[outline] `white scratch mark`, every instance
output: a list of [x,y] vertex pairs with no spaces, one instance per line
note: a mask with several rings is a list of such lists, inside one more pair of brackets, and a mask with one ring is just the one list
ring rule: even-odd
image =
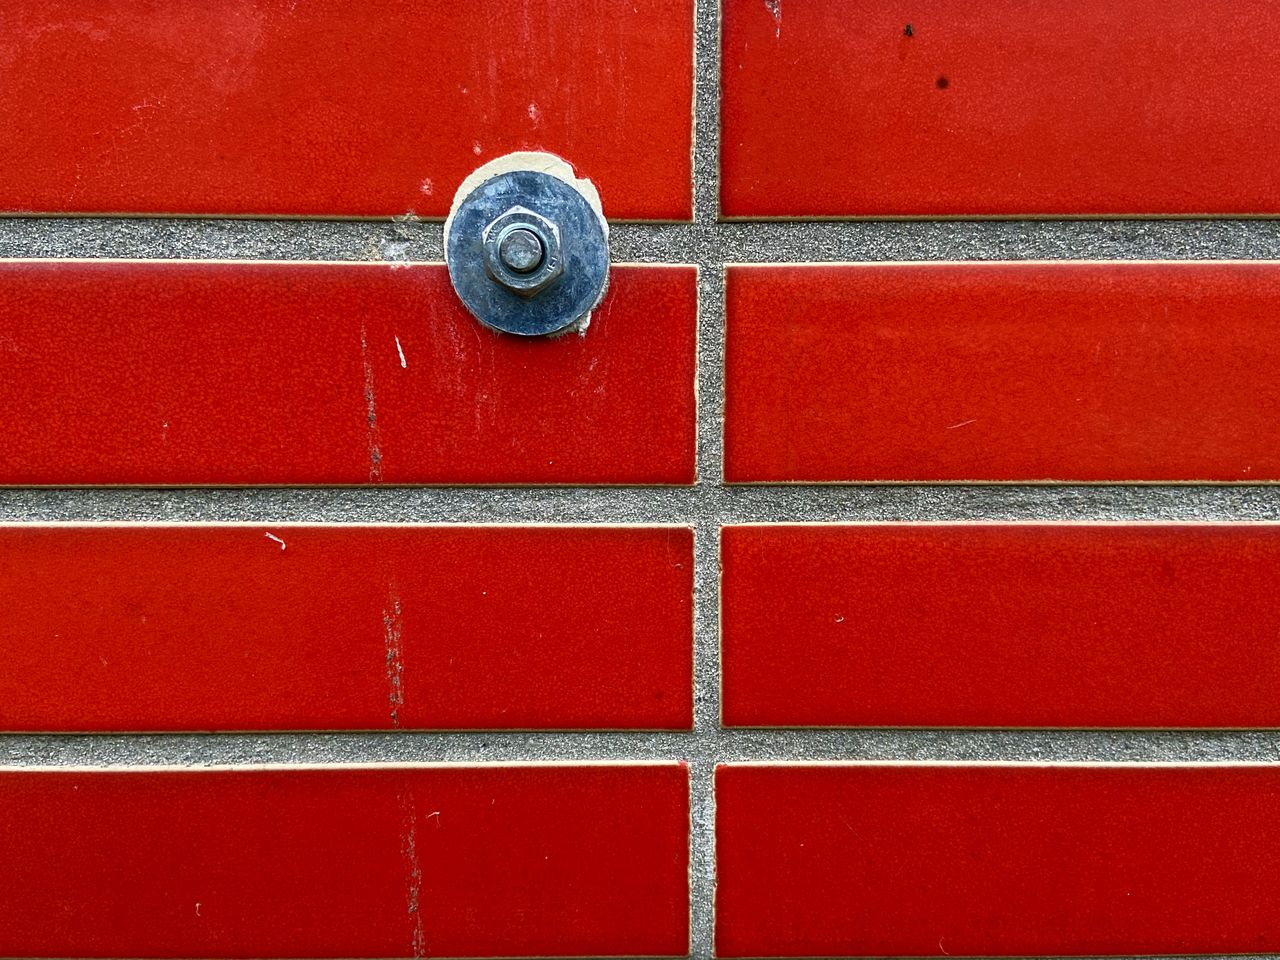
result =
[[136,114],[145,109],[158,109],[166,105],[167,99],[162,96],[155,99],[145,98],[140,102],[132,106],[132,109]]
[[411,793],[406,791],[400,795],[403,818],[402,853],[404,857],[407,875],[406,903],[408,916],[411,923],[412,952],[413,958],[425,958],[428,954],[425,930],[420,908],[422,877],[421,865],[417,848],[417,824],[416,807]]
[[407,361],[400,341],[397,335],[394,338],[400,362],[402,369],[407,368]]
[[433,182],[431,178],[425,178],[420,185],[420,189],[423,194],[427,196],[431,196],[433,192]]
[[472,151],[474,155],[479,156],[482,152],[482,144],[478,141],[473,141]]
[[362,319],[360,331],[360,341],[364,383],[364,397],[366,405],[366,414],[368,437],[368,449],[370,465],[369,478],[372,483],[382,479],[382,455],[380,447],[380,433],[377,422],[373,367],[369,354],[366,324]]
[[388,603],[383,613],[386,671],[390,717],[393,727],[400,728],[399,712],[404,702],[404,696],[402,676],[404,668],[402,634],[403,626],[401,602],[396,584],[393,578],[388,587]]
[[764,0],[764,5],[773,17],[775,22],[775,39],[780,38],[780,33],[782,18],[782,0]]
[[201,914],[200,915],[201,902],[196,901],[195,904],[195,914],[198,918]]
[[280,538],[270,532],[266,532],[264,535],[267,539],[280,544],[281,551],[286,550],[286,543]]
[[430,819],[435,818],[436,823],[435,824],[437,829],[439,829],[441,825],[440,816],[440,811],[436,810],[438,811],[433,811],[427,815],[425,819]]
[[964,420],[951,425],[946,429],[957,429],[971,424],[977,422],[978,418],[973,418]]
[[943,947],[943,937],[940,937],[938,941],[938,947],[941,952],[948,956],[952,955]]

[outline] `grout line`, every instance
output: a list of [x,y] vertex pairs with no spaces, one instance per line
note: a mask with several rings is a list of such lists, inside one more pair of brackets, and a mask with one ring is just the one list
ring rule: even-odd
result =
[[[716,222],[716,167],[701,166],[694,172],[695,221],[687,224],[610,223],[611,256],[614,263],[657,263],[717,265],[728,263],[1080,259],[1280,259],[1280,220],[1194,220],[804,221]],[[423,221],[341,221],[102,218],[0,218],[0,258],[226,259],[439,262],[442,258],[442,224]],[[700,165],[717,163],[714,122],[699,117],[695,147]],[[699,110],[717,110],[715,90],[704,83],[697,87]]]
[[692,738],[697,754],[690,758],[690,809],[691,815],[690,852],[691,958],[710,958],[712,954],[715,877],[714,842],[714,794],[713,771],[716,760],[721,757],[724,742],[720,728],[720,609],[719,521],[713,502],[709,511],[703,499],[695,529],[694,560],[694,728]]
[[698,281],[698,379],[697,402],[698,432],[698,475],[704,498],[719,499],[718,491],[722,489],[725,333],[725,279],[723,269],[719,264],[700,264]]
[[[720,714],[719,606],[720,600],[719,525],[724,513],[719,495],[723,447],[722,413],[723,407],[724,279],[714,240],[719,211],[720,0],[694,0],[694,158],[693,169],[694,223],[683,231],[685,244],[658,248],[667,257],[680,250],[698,265],[697,412],[697,485],[692,492],[695,524],[694,579],[694,736],[704,749],[690,761],[690,957],[694,960],[710,960],[714,953],[715,830],[714,823],[714,766],[723,742],[719,736]],[[624,231],[622,248],[630,234],[643,241],[671,239],[667,230]],[[649,250],[636,250],[641,260]]]
[[695,225],[715,225],[719,218],[720,68],[721,47],[720,38],[720,0],[694,0],[694,102],[693,106],[694,138],[693,189]]
[[699,521],[695,528],[694,571],[694,733],[713,742],[720,732],[720,607],[719,523],[715,518]]
[[[569,762],[630,761],[687,761],[709,778],[712,764],[723,762],[884,761],[1012,761],[1062,763],[1101,762],[1142,762],[1146,763],[1280,761],[1280,730],[1133,730],[806,728],[784,729],[711,729],[701,731],[477,732],[411,731],[258,733],[0,734],[0,766],[42,767],[103,766],[218,766],[241,764],[383,763],[552,761]],[[693,813],[709,832],[709,793],[703,791]]]
[[[1280,521],[1280,485],[817,485],[725,487],[706,479],[695,487],[595,488],[354,487],[330,488],[134,488],[0,489],[0,523],[47,522],[435,523],[692,524],[712,534],[720,523],[790,522],[1143,521]],[[704,379],[700,427],[704,472],[718,471],[719,431],[718,379],[714,373]]]
[[690,843],[690,957],[699,960],[710,960],[713,956],[715,877],[715,834],[714,759],[700,758],[690,762],[690,802],[691,820]]

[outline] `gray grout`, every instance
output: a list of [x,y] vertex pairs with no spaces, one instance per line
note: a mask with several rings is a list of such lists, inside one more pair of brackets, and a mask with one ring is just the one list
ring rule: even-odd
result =
[[271,733],[29,734],[0,737],[0,766],[150,765],[206,767],[231,764],[382,763],[541,760],[588,762],[612,760],[689,762],[708,778],[714,763],[741,761],[886,761],[1183,762],[1280,760],[1280,743],[1271,731],[885,729],[729,730],[709,729],[691,732],[596,731],[582,732],[443,732],[415,731]]
[[[713,175],[699,168],[695,197],[695,222],[680,224],[610,223],[611,258],[616,263],[691,263],[717,268],[725,263],[885,261],[901,260],[1154,259],[1280,259],[1280,220],[1090,220],[717,222],[703,211],[707,196],[714,197]],[[442,255],[442,224],[430,221],[216,220],[163,218],[0,218],[0,257],[230,259],[440,262]]]
[[[683,246],[665,253],[698,264],[698,488],[693,502],[695,530],[694,583],[694,739],[706,751],[690,759],[690,955],[701,960],[714,956],[715,835],[714,818],[714,768],[720,747],[719,598],[719,523],[721,514],[714,494],[707,498],[706,491],[718,489],[723,453],[722,433],[724,326],[724,289],[722,261],[714,255],[715,224],[719,209],[719,127],[720,21],[718,0],[695,0],[693,140],[694,145],[693,226],[683,229]],[[628,235],[660,244],[671,228],[623,231],[615,255],[626,258]],[[653,251],[642,246],[630,258],[642,262]]]
[[146,521],[151,522],[298,522],[407,523],[411,522],[685,524],[713,531],[719,523],[769,522],[1164,521],[1280,521],[1280,485],[869,485],[721,487],[713,478],[690,488],[246,488],[0,489],[0,522]]
[[[1280,760],[1280,733],[1273,731],[720,730],[719,725],[719,527],[722,523],[782,521],[1280,521],[1280,486],[953,485],[721,487],[725,263],[1030,259],[1280,259],[1280,220],[1238,220],[719,222],[719,12],[717,0],[695,0],[694,220],[685,224],[611,223],[612,259],[618,263],[690,263],[699,266],[699,485],[689,488],[360,488],[0,490],[0,522],[125,520],[129,521],[683,523],[695,528],[694,598],[695,718],[692,732],[458,732],[21,735],[0,736],[0,763],[21,765],[299,763],[512,760],[686,760],[691,768],[691,954],[700,960],[712,957],[714,886],[714,764],[728,760],[840,760],[1213,761]],[[82,218],[0,218],[0,256],[377,261],[440,261],[442,224],[408,217],[393,221]]]

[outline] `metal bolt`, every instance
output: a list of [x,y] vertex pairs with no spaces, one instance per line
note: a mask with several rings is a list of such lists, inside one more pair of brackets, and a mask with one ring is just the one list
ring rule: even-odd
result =
[[549,287],[561,277],[564,267],[559,228],[553,221],[522,206],[513,206],[489,223],[482,232],[482,239],[485,271],[492,280],[508,291],[524,298],[534,297]]
[[542,243],[535,232],[523,226],[513,225],[504,230],[498,242],[500,258],[505,266],[518,273],[525,274],[531,272],[539,266],[542,261],[544,254]]
[[461,302],[479,321],[494,330],[521,336],[553,335],[572,328],[583,330],[607,289],[609,266],[608,230],[595,189],[589,182],[576,177],[570,164],[549,154],[499,158],[474,173],[459,190],[444,229],[445,257],[453,286]]

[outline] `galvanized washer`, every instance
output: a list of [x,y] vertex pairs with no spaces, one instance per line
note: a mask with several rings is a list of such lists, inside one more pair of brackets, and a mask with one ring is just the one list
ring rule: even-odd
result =
[[[606,228],[601,216],[580,191],[561,178],[536,170],[516,170],[497,174],[479,184],[456,204],[447,226],[446,259],[453,286],[468,310],[484,324],[499,331],[526,336],[553,334],[578,325],[599,303],[607,286],[609,260]],[[510,234],[512,226],[535,233],[543,246],[544,258],[529,273],[516,268],[524,264],[500,262],[499,239]]]

